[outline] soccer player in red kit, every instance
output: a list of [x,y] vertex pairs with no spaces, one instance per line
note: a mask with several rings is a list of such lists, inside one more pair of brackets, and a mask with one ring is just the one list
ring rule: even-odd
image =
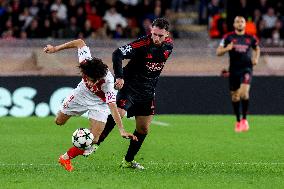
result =
[[[84,41],[80,39],[78,39],[56,46],[48,45],[44,48],[44,52],[49,53],[55,53],[62,50],[72,48],[78,49],[79,66],[82,76],[82,80],[72,92],[64,101],[61,108],[56,117],[55,122],[58,125],[63,125],[73,116],[78,116],[88,112],[88,116],[90,124],[90,130],[94,136],[93,144],[97,143],[98,139],[104,128],[108,117],[111,113],[119,129],[120,133],[123,138],[129,138],[136,141],[137,137],[125,131],[116,105],[116,92],[114,89],[114,79],[107,66],[101,61],[103,60],[91,56],[90,49],[86,45]],[[79,155],[89,156],[97,147],[91,146],[85,149],[80,149],[74,146],[70,148],[67,152],[59,157],[59,163],[68,171],[72,171],[73,167],[70,160]]]
[[[237,121],[235,125],[235,132],[249,131],[249,125],[247,119],[247,115],[249,103],[249,92],[252,79],[253,67],[258,63],[260,55],[260,49],[258,43],[258,39],[254,36],[245,33],[246,22],[245,18],[241,16],[237,16],[234,20],[234,32],[229,33],[225,35],[215,53],[219,56],[221,56],[228,52],[230,60],[229,71],[229,86],[231,94],[231,98],[234,111]],[[242,107],[242,119],[241,114],[240,107]]]

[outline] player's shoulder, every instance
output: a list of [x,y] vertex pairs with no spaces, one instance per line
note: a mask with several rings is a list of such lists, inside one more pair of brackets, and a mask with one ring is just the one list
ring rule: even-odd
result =
[[254,39],[258,41],[259,41],[258,37],[257,36],[252,34],[247,34],[246,32],[246,36],[249,38]]
[[114,81],[114,77],[110,71],[111,70],[108,70],[106,76],[104,78],[105,82],[108,83],[113,83]]
[[245,33],[245,38],[246,38],[253,42],[254,44],[255,42],[258,46],[259,42],[259,39],[256,35],[250,34]]
[[225,39],[235,36],[235,32],[233,31],[231,32],[229,32],[223,35],[223,39]]
[[166,37],[165,39],[165,43],[168,45],[173,46],[173,39],[170,37]]
[[139,48],[144,46],[148,46],[149,45],[151,41],[151,37],[148,35],[144,36],[143,36],[134,41],[130,44],[132,48]]
[[165,50],[170,50],[170,52],[173,48],[173,42],[172,38],[167,37],[163,43],[162,48]]

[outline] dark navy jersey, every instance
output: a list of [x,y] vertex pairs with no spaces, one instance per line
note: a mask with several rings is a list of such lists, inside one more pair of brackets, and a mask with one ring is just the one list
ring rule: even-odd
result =
[[247,34],[241,35],[236,34],[235,32],[231,32],[231,33],[226,34],[223,38],[220,44],[220,46],[221,46],[225,47],[232,42],[233,42],[233,49],[229,52],[230,62],[229,71],[233,73],[236,72],[240,72],[244,70],[252,70],[252,64],[251,57],[252,59],[251,53],[251,49],[255,49],[258,45],[258,40],[255,36]]
[[[123,78],[125,82],[124,86],[122,90],[131,93],[132,97],[138,100],[145,100],[153,98],[155,92],[155,88],[159,78],[164,66],[172,51],[173,47],[173,43],[171,38],[167,38],[162,44],[161,46],[158,46],[153,43],[150,35],[139,38],[138,40],[137,40],[126,45],[122,46],[116,50],[113,54],[113,62],[115,77],[118,78]],[[122,59],[130,59],[127,65],[122,69]]]

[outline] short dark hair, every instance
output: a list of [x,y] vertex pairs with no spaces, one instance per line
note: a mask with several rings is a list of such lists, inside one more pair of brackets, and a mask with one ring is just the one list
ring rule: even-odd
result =
[[104,61],[100,60],[102,59],[96,58],[95,57],[91,59],[87,59],[80,63],[80,65],[78,66],[82,74],[83,74],[89,77],[94,81],[96,81],[103,78],[107,74],[108,66],[102,62]]
[[153,28],[155,26],[160,28],[161,29],[166,29],[164,30],[169,31],[169,23],[167,19],[163,18],[158,18],[153,21],[152,26]]

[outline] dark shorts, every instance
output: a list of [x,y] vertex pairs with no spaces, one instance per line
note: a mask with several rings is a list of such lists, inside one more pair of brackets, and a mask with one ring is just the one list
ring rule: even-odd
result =
[[251,84],[252,78],[252,72],[250,71],[244,71],[246,72],[236,73],[230,73],[229,80],[229,87],[230,91],[235,91],[239,89],[241,84]]
[[119,91],[117,95],[117,105],[118,107],[127,111],[127,117],[140,116],[145,116],[154,115],[155,113],[155,105],[154,98],[148,100],[140,101],[135,100],[132,96],[126,93]]

